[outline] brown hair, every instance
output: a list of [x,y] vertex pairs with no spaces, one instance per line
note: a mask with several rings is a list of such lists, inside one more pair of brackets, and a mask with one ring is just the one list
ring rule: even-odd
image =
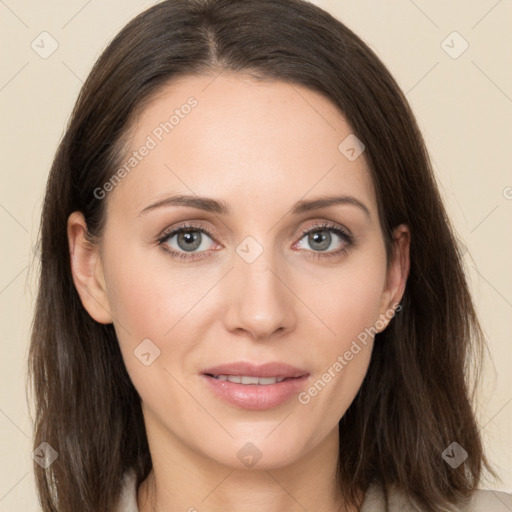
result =
[[[364,154],[372,176],[389,259],[392,229],[403,222],[411,228],[411,266],[401,310],[386,329],[377,335],[368,372],[360,391],[339,423],[340,447],[338,474],[340,488],[351,502],[374,481],[380,481],[388,491],[395,484],[431,512],[472,494],[487,464],[472,407],[473,395],[467,380],[470,362],[480,361],[484,339],[468,289],[460,252],[439,194],[425,145],[405,96],[373,51],[346,26],[318,7],[301,0],[170,0],[157,4],[136,17],[113,39],[95,64],[82,89],[57,152],[48,179],[40,229],[41,273],[29,355],[29,378],[35,395],[34,448],[47,441],[60,456],[46,469],[34,463],[37,487],[44,512],[110,511],[117,501],[124,472],[133,467],[139,485],[148,475],[152,467],[139,396],[126,371],[112,324],[104,325],[93,321],[82,305],[72,279],[66,227],[68,216],[74,211],[83,211],[91,236],[100,237],[105,221],[105,204],[93,192],[111,177],[122,161],[124,140],[133,119],[159,90],[180,75],[228,71],[246,73],[255,78],[300,84],[325,95],[339,108],[366,149]],[[455,470],[443,461],[441,453],[454,440],[468,452],[467,460]]]

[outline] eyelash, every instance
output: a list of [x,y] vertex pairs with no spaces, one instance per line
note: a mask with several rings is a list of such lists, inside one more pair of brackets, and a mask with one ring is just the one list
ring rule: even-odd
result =
[[[320,224],[316,224],[305,229],[300,233],[299,242],[305,236],[311,233],[324,231],[324,230],[332,232],[339,236],[346,244],[344,247],[335,251],[326,252],[320,251],[306,251],[312,253],[310,257],[314,259],[322,260],[334,258],[338,257],[347,252],[349,248],[355,245],[355,241],[353,235],[336,225],[329,222],[325,222]],[[182,225],[169,231],[164,231],[157,239],[158,245],[167,253],[172,257],[178,259],[185,259],[191,261],[203,258],[200,253],[188,253],[171,250],[165,248],[165,242],[177,234],[185,232],[200,232],[205,234],[213,240],[214,236],[202,225],[199,222],[197,225],[187,224]],[[203,253],[209,251],[202,251]]]

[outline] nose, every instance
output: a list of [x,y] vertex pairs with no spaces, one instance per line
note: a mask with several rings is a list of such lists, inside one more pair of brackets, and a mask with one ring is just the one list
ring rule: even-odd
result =
[[291,278],[284,264],[278,264],[271,256],[269,251],[263,251],[255,261],[249,262],[236,255],[233,269],[230,273],[227,285],[227,307],[225,317],[225,324],[228,331],[239,334],[247,334],[256,340],[266,340],[293,330],[296,322],[296,299],[288,282]]

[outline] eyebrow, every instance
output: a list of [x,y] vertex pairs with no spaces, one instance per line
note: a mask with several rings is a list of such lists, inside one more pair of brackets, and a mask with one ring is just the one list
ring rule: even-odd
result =
[[[186,195],[175,195],[163,199],[152,204],[143,209],[139,214],[139,217],[149,212],[158,208],[173,206],[184,206],[222,215],[231,215],[231,210],[227,204],[223,201],[206,197]],[[360,209],[365,213],[367,217],[371,217],[369,208],[361,201],[353,196],[345,195],[339,196],[325,196],[312,200],[301,200],[295,203],[290,212],[295,215],[335,205],[351,205]]]

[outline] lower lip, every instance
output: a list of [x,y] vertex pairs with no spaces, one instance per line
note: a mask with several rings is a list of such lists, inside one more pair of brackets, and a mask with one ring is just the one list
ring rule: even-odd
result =
[[274,384],[262,385],[249,384],[249,385],[234,383],[217,379],[203,374],[202,376],[205,380],[207,384],[214,393],[228,402],[238,407],[250,410],[264,410],[276,407],[284,403],[303,389],[304,385],[308,378],[308,375],[278,382]]

